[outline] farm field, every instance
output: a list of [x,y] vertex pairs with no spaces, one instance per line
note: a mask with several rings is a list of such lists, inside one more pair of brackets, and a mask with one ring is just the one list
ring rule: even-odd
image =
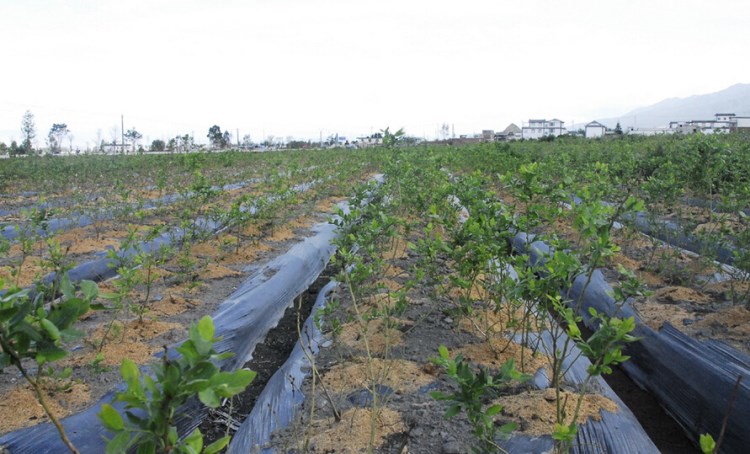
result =
[[[150,156],[100,156],[7,160],[0,169],[0,250],[2,365],[0,380],[0,445],[12,452],[66,449],[48,414],[60,418],[71,443],[83,452],[102,452],[106,436],[114,453],[143,440],[134,420],[112,415],[135,400],[134,370],[148,371],[150,363],[165,368],[186,356],[183,340],[235,356],[211,359],[218,369],[182,386],[200,391],[160,424],[174,426],[182,441],[165,432],[152,447],[196,447],[196,427],[205,441],[233,452],[467,452],[473,448],[483,452],[698,452],[709,434],[723,452],[740,452],[750,441],[743,425],[750,410],[750,140],[743,135],[695,136],[613,140],[495,143],[460,146],[426,146],[253,154],[233,152]],[[606,381],[613,369],[628,376],[671,414],[686,436],[680,445],[657,439]],[[126,357],[135,368],[120,367]]]

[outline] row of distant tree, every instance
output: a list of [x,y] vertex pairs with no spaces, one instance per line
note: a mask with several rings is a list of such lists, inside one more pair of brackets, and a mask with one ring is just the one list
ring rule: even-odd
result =
[[[27,110],[22,117],[21,128],[21,135],[22,139],[20,144],[14,140],[9,146],[0,141],[0,154],[21,155],[27,155],[34,154],[37,150],[34,149],[33,143],[37,136],[37,131],[33,113]],[[72,152],[73,135],[66,123],[53,123],[46,137],[46,145],[50,152],[60,154],[67,138],[69,146]],[[134,128],[132,128],[123,133],[124,140],[131,144],[134,150],[143,136]]]
[[[33,113],[26,111],[22,117],[21,126],[21,142],[12,141],[10,145],[0,142],[0,154],[10,154],[10,156],[35,154],[38,150],[34,149],[34,142],[37,137],[37,130]],[[67,139],[71,152],[73,147],[73,134],[66,123],[54,123],[47,134],[45,142],[48,150],[55,154],[61,153]],[[174,137],[166,141],[159,139],[153,140],[149,149],[151,151],[188,151],[194,148],[196,144],[192,135],[187,134]],[[213,125],[209,130],[207,136],[212,148],[221,149],[231,146],[231,134],[227,131],[222,132],[218,125]],[[122,137],[126,143],[130,145],[131,150],[146,151],[138,144],[144,136],[134,127],[122,133]],[[109,146],[118,146],[117,141],[114,137],[110,144],[99,138],[98,143],[99,151],[103,151]],[[243,139],[243,145],[248,147],[253,145],[248,134]],[[120,151],[124,151],[124,144],[120,144]]]
[[[0,142],[0,154],[21,155],[29,155],[37,152],[33,146],[34,140],[37,136],[34,116],[30,111],[26,111],[22,117],[21,128],[22,140],[20,144],[15,141],[11,142],[10,146]],[[183,152],[192,150],[197,146],[192,135],[186,134],[176,136],[166,141],[159,139],[153,140],[150,145],[149,150],[154,152],[169,151]],[[73,147],[73,135],[66,123],[54,123],[47,134],[46,141],[47,149],[54,154],[60,153],[67,138],[71,152]],[[219,125],[214,125],[209,128],[207,136],[211,149],[225,149],[232,146],[232,135],[228,130],[222,131]],[[133,127],[123,133],[122,137],[132,151],[146,152],[139,144],[144,136]],[[121,152],[125,152],[125,143],[117,144],[117,127],[113,131],[112,143],[108,143],[101,139],[101,133],[97,141],[99,151],[106,151],[108,147]],[[311,141],[301,141],[288,137],[285,144],[287,148],[307,148],[313,145]],[[404,134],[402,129],[393,134],[387,129],[378,134],[384,143],[392,137],[398,140]],[[246,135],[236,144],[245,149],[253,148],[257,145],[252,142],[250,135]],[[268,147],[279,146],[273,135],[269,137],[259,145]],[[327,138],[325,145],[339,145],[338,135]]]

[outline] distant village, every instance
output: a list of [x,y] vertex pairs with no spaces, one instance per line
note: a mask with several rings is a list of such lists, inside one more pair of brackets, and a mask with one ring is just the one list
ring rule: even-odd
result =
[[[597,121],[593,121],[578,129],[569,131],[565,128],[565,122],[558,119],[531,119],[520,127],[512,123],[499,133],[493,130],[483,130],[481,134],[470,135],[461,135],[456,138],[434,141],[438,143],[465,143],[494,141],[498,142],[520,140],[536,140],[564,136],[583,137],[587,139],[593,139],[621,134],[628,135],[648,136],[672,134],[690,134],[694,133],[713,134],[727,133],[742,130],[750,131],[750,116],[738,116],[733,113],[716,113],[713,119],[705,120],[671,121],[668,127],[656,128],[640,128],[630,127],[623,129],[609,128]],[[370,145],[371,141],[359,141],[359,145]]]
[[[739,131],[750,131],[750,116],[739,116],[734,113],[716,113],[713,119],[705,120],[671,121],[667,127],[653,128],[620,127],[619,122],[615,128],[609,128],[596,120],[568,131],[563,120],[556,119],[530,119],[520,127],[512,123],[500,132],[493,130],[484,130],[479,134],[466,134],[449,136],[447,124],[443,125],[442,138],[433,141],[411,136],[404,136],[400,140],[411,145],[419,143],[456,145],[461,144],[492,142],[503,142],[521,140],[552,140],[561,136],[594,139],[617,135],[646,136],[677,134],[722,134]],[[252,143],[247,134],[241,142],[232,143],[230,134],[227,130],[222,137],[226,143],[218,147],[214,142],[208,146],[196,143],[191,135],[179,136],[168,141],[154,140],[150,146],[144,147],[138,145],[136,140],[107,143],[103,141],[97,149],[86,152],[109,154],[125,154],[137,152],[189,152],[232,148],[243,151],[253,151],[257,152],[284,149],[339,148],[364,148],[383,145],[383,137],[382,131],[353,139],[335,134],[319,141],[275,138],[271,136],[261,143]],[[81,154],[80,150],[73,151],[72,145],[66,150],[60,145],[57,151],[42,149],[36,151],[42,154]],[[5,144],[0,142],[0,157],[6,157],[13,154],[15,140],[9,149]]]

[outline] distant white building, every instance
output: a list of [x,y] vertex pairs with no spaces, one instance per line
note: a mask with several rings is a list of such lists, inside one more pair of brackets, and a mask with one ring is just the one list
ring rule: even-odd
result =
[[639,128],[629,127],[625,132],[626,134],[631,135],[649,136],[669,134],[673,134],[675,131],[669,128]]
[[606,131],[606,127],[602,124],[596,121],[593,121],[585,125],[585,130],[584,134],[585,138],[589,139],[594,138],[604,137]]
[[539,139],[543,137],[550,136],[556,137],[565,134],[566,130],[564,126],[564,122],[558,119],[547,120],[545,119],[530,119],[528,123],[522,127],[522,138],[527,139]]
[[357,137],[357,146],[361,148],[364,147],[368,147],[382,145],[383,141],[383,135],[380,133],[375,133],[369,136],[361,137]]
[[522,138],[522,130],[518,126],[512,123],[501,132],[496,132],[494,135],[494,141],[506,141],[517,140]]
[[733,113],[716,113],[713,120],[671,121],[668,128],[675,132],[684,133],[695,133],[700,132],[704,134],[725,133],[745,129],[750,129],[750,117],[738,116]]
[[112,143],[110,144],[101,144],[101,152],[104,154],[124,154],[130,152],[132,147],[128,144],[124,144]]

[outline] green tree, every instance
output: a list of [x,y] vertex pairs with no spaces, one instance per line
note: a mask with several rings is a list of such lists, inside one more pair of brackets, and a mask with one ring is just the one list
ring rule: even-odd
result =
[[53,153],[59,153],[62,148],[62,143],[64,139],[70,132],[66,124],[63,123],[59,124],[53,124],[48,134],[48,141],[50,148]]
[[15,156],[22,153],[22,150],[18,147],[17,142],[13,140],[10,145],[8,151],[10,156]]
[[621,136],[623,135],[623,131],[621,126],[619,122],[617,122],[614,132],[616,135]]
[[152,141],[150,148],[151,151],[164,151],[166,148],[166,144],[163,140],[157,139]]
[[140,133],[133,127],[125,132],[124,136],[125,140],[131,143],[133,151],[135,151],[138,141],[144,136]]
[[222,148],[226,145],[225,134],[221,132],[221,128],[217,125],[213,125],[209,130],[207,136],[213,148]]
[[383,145],[388,148],[393,147],[401,138],[405,133],[403,127],[395,132],[391,133],[388,126],[384,130],[380,130],[383,136]]
[[32,149],[32,141],[36,136],[36,130],[35,126],[34,117],[32,113],[27,110],[24,114],[22,120],[22,124],[21,129],[23,138],[20,149],[20,153],[31,153]]

